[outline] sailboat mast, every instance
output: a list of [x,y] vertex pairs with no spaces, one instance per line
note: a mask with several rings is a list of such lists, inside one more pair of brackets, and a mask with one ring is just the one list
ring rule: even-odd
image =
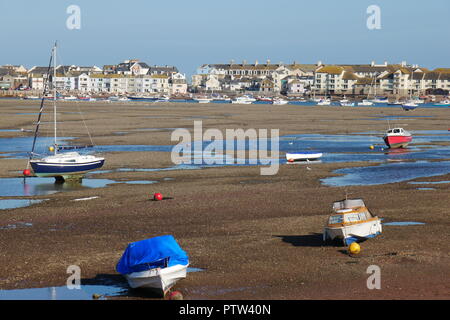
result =
[[53,62],[54,66],[53,71],[53,88],[54,116],[54,153],[56,156],[57,150],[57,136],[56,117],[56,98],[57,100],[56,93],[56,50],[57,44],[56,41],[53,50]]

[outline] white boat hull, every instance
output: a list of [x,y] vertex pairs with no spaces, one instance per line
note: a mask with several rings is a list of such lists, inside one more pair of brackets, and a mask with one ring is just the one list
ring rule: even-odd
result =
[[252,104],[252,101],[246,100],[232,100],[231,103],[234,104]]
[[102,157],[98,157],[91,155],[81,155],[75,152],[71,152],[67,153],[62,153],[40,159],[33,159],[29,161],[35,175],[39,177],[66,177],[76,175],[81,175],[85,173],[99,168],[103,166],[105,159]]
[[125,276],[131,288],[143,288],[152,289],[164,295],[174,286],[177,281],[186,277],[187,269],[188,265],[176,265],[171,267],[161,268],[157,268],[144,271],[127,274]]
[[277,105],[283,105],[288,104],[288,101],[282,100],[274,100],[272,103],[272,104]]
[[286,159],[289,161],[298,161],[315,160],[320,158],[324,154],[320,153],[286,153]]
[[325,227],[323,237],[324,241],[328,240],[333,240],[337,239],[343,241],[346,246],[351,242],[355,241],[358,238],[368,238],[376,236],[382,232],[382,228],[380,219],[376,219],[370,221],[339,227]]

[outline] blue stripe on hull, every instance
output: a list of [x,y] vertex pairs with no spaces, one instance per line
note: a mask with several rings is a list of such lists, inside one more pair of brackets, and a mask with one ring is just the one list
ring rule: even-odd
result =
[[349,245],[354,242],[357,242],[368,239],[369,238],[373,238],[379,235],[380,233],[381,232],[377,232],[377,233],[369,235],[365,237],[360,237],[352,236],[345,238],[344,243],[345,241],[345,245]]
[[76,165],[55,164],[41,163],[31,162],[32,169],[37,176],[42,174],[47,175],[54,175],[73,174],[80,173],[92,170],[97,169],[103,166],[105,160],[96,161],[84,164]]

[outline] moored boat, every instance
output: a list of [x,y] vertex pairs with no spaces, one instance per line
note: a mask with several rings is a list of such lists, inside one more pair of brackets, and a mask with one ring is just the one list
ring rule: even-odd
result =
[[376,97],[370,101],[374,102],[372,103],[379,104],[387,104],[389,102],[387,97]]
[[240,96],[242,97],[237,97],[231,100],[231,103],[236,104],[252,104],[255,100],[249,98],[245,96]]
[[402,105],[403,103],[403,102],[396,100],[397,101],[389,102],[388,101],[387,105]]
[[414,101],[409,101],[403,104],[402,105],[402,109],[406,111],[410,111],[416,109],[418,107],[418,103],[417,105]]
[[317,101],[317,105],[322,106],[327,106],[331,105],[331,100],[329,99],[321,99],[318,103]]
[[363,100],[361,101],[363,102],[358,102],[358,104],[356,105],[361,106],[372,106],[373,104],[373,102],[369,100],[365,99]]
[[305,151],[301,152],[291,153],[286,153],[286,158],[288,162],[303,161],[313,161],[318,159],[322,157],[323,154],[319,152],[311,151]]
[[392,129],[388,129],[385,134],[383,138],[384,141],[389,148],[405,148],[412,140],[412,134],[402,128],[394,128]]
[[438,103],[433,104],[436,106],[450,106],[450,100],[444,100]]
[[193,98],[193,100],[198,102],[199,103],[209,103],[213,100],[207,97],[195,97],[197,98]]
[[165,235],[134,242],[129,244],[118,262],[115,269],[126,278],[131,288],[145,288],[153,290],[164,296],[175,284],[178,281],[186,277],[187,269],[189,262],[188,256],[178,244],[172,235]]
[[277,105],[283,105],[288,104],[288,101],[280,98],[276,98],[278,99],[274,99],[272,102],[272,104]]
[[128,99],[134,101],[155,101],[159,99],[158,97],[150,96],[127,96]]
[[376,216],[371,213],[365,205],[363,199],[345,199],[343,200],[334,202],[332,208],[333,212],[327,222],[323,232],[323,241],[334,240],[342,241],[344,245],[374,237],[382,232],[381,220]]
[[62,153],[49,156],[38,159],[33,159],[29,161],[35,175],[39,177],[62,177],[65,179],[71,176],[77,176],[99,168],[103,166],[105,160],[103,157],[99,157],[92,155],[82,155],[77,152],[70,152],[66,153]]
[[[53,107],[54,119],[53,123],[54,141],[54,145],[49,147],[49,151],[54,155],[40,155],[34,152],[44,106],[45,97],[49,95],[46,92],[48,84],[46,82],[44,89],[43,99],[42,99],[31,152],[28,163],[31,167],[35,175],[39,177],[53,177],[64,180],[73,176],[79,176],[89,171],[97,169],[103,166],[105,159],[94,155],[83,155],[76,152],[58,152],[65,149],[79,149],[94,146],[91,138],[91,145],[85,146],[68,146],[66,147],[58,145],[57,134],[56,108],[57,94],[55,86],[53,89]],[[54,64],[53,70],[56,71],[56,42],[52,50],[52,60]],[[47,74],[47,79],[50,77]]]

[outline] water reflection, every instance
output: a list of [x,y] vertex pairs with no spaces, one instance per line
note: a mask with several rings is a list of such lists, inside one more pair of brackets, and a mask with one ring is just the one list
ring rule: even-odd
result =
[[0,290],[0,300],[92,300],[96,296],[104,297],[107,296],[121,296],[126,294],[128,290],[120,286],[102,285],[81,285],[81,289],[68,289],[67,286],[53,287],[24,289],[4,290]]

